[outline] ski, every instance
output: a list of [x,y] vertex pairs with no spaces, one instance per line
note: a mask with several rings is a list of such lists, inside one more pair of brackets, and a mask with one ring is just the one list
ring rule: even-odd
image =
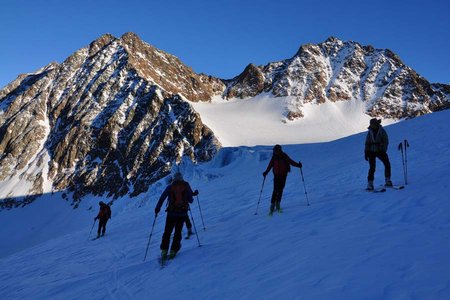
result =
[[268,216],[271,217],[273,217],[275,213],[282,214],[283,212],[283,210],[279,209],[281,210],[274,210],[273,212],[269,212]]
[[392,186],[385,187],[387,188],[399,190],[403,189],[406,187],[403,185],[396,185]]
[[366,189],[367,192],[378,193],[386,192],[386,188],[381,188],[377,189],[373,189],[373,190]]

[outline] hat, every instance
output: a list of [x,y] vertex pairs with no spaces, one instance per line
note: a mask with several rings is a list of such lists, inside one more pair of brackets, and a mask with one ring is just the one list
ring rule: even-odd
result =
[[102,201],[99,202],[100,207],[101,205],[105,205],[106,204]]
[[183,181],[183,177],[181,173],[177,172],[178,173],[175,173],[173,177],[173,181]]
[[380,125],[381,123],[381,119],[372,118],[370,121],[370,125]]
[[274,152],[275,151],[277,150],[281,151],[282,149],[281,145],[277,144],[273,147]]

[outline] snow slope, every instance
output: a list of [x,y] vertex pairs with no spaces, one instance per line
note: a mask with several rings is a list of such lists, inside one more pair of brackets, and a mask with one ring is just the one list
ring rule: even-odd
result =
[[[156,260],[164,223],[164,213],[157,218],[146,262],[143,259],[152,223],[154,204],[165,186],[164,181],[152,187],[146,196],[116,201],[112,208],[114,216],[108,226],[107,236],[95,241],[87,240],[99,199],[86,199],[77,210],[54,206],[61,201],[57,193],[24,208],[0,212],[2,251],[0,259],[0,299],[276,299],[282,297],[286,299],[450,299],[450,204],[448,193],[450,182],[450,129],[448,125],[450,111],[443,111],[386,127],[391,141],[389,153],[393,168],[393,182],[402,183],[403,175],[397,144],[407,138],[411,146],[408,150],[409,184],[403,191],[389,190],[385,193],[368,193],[364,190],[368,166],[363,157],[364,133],[331,142],[285,146],[284,150],[295,160],[302,160],[307,190],[311,205],[307,207],[299,170],[294,168],[288,178],[282,205],[285,211],[270,218],[267,214],[272,187],[272,174],[266,179],[258,215],[254,215],[262,182],[261,174],[269,162],[271,151],[269,146],[224,148],[214,160],[194,167],[185,162],[180,168],[193,188],[200,190],[199,198],[206,227],[203,231],[197,202],[191,207],[202,247],[198,247],[197,239],[184,240],[179,256],[161,271]],[[36,233],[36,240],[20,243],[23,230]],[[376,172],[376,184],[382,184],[382,167]]]
[[[248,146],[282,144],[295,144],[330,141],[364,131],[367,129],[371,117],[365,113],[365,103],[359,100],[332,102],[328,101],[319,105],[310,103],[303,105],[302,110],[305,117],[292,121],[287,120],[286,115],[288,108],[298,104],[295,97],[275,97],[269,94],[263,94],[252,98],[244,99],[223,100],[216,97],[212,103],[190,102],[196,111],[200,113],[203,122],[211,128],[223,146]],[[391,124],[396,122],[392,119],[384,119],[383,124]]]

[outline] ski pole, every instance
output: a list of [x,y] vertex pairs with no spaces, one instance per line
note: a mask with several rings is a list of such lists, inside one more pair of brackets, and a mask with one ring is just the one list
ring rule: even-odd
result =
[[194,219],[192,213],[191,209],[189,207],[189,213],[190,211],[191,218],[195,233],[197,238],[199,248],[200,247],[201,247],[200,241],[198,235]]
[[260,193],[259,199],[258,201],[256,210],[255,215],[259,214],[258,213],[258,210],[262,194],[265,181],[266,177],[265,175],[264,177]]
[[200,204],[199,197],[197,194],[197,200],[199,208],[201,218],[204,231],[206,230],[206,228],[204,222],[202,211]]
[[407,160],[407,147],[409,147],[409,144],[407,140],[405,138],[404,142],[405,156],[405,185],[407,185],[407,177],[408,173]]
[[406,185],[406,176],[405,161],[404,157],[403,144],[401,141],[400,144],[398,146],[398,150],[401,151],[402,160],[403,170],[405,183]]
[[300,167],[301,175],[304,187],[306,199],[307,200],[307,204],[308,206],[310,205],[307,193],[306,186],[303,173],[302,171],[302,167]]
[[89,241],[90,237],[90,236],[95,225],[96,221],[96,219],[94,219],[94,222],[91,228],[88,238]]
[[157,216],[157,214],[155,214],[155,216],[152,226],[150,234],[148,241],[148,242],[144,258],[144,262],[146,259],[147,254],[151,239],[153,232],[153,231],[155,224]]

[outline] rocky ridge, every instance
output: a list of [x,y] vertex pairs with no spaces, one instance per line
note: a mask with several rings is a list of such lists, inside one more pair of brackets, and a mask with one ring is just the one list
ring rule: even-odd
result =
[[226,82],[227,87],[224,93],[224,98],[244,98],[253,97],[261,93],[270,93],[276,97],[291,97],[295,100],[287,113],[287,117],[291,120],[303,117],[302,108],[305,103],[321,104],[329,101],[333,102],[355,100],[364,102],[366,106],[366,113],[371,116],[397,119],[410,118],[450,107],[449,85],[430,83],[401,61],[399,57],[391,51],[386,49],[376,49],[371,46],[364,46],[352,41],[344,42],[331,36],[324,42],[316,45],[312,44],[303,45],[292,58],[278,62],[270,63],[264,66],[256,66],[251,64],[238,76]]
[[[66,195],[70,195],[74,205],[86,194],[102,195],[115,198],[128,194],[134,196],[146,191],[151,184],[169,173],[174,165],[186,156],[195,161],[209,161],[220,147],[220,143],[209,129],[202,122],[199,116],[182,97],[188,97],[193,101],[210,97],[220,88],[220,82],[194,73],[176,58],[142,42],[136,35],[129,33],[117,39],[110,35],[104,35],[85,48],[78,50],[61,64],[53,63],[34,73],[20,76],[1,91],[0,120],[0,181],[8,182],[9,190],[3,190],[1,207],[10,207],[30,203],[37,196],[45,192],[64,191]],[[25,197],[12,197],[18,190],[22,190]]]
[[332,37],[317,45],[303,45],[292,58],[262,66],[248,65],[241,74],[228,81],[196,73],[177,58],[144,42],[135,33],[126,33],[120,38],[106,34],[76,52],[60,64],[52,63],[34,73],[21,75],[0,91],[0,182],[4,188],[0,193],[0,207],[11,207],[28,204],[44,192],[60,192],[75,205],[87,194],[116,198],[127,194],[134,196],[146,191],[150,185],[171,172],[172,168],[185,156],[194,161],[210,160],[220,148],[220,143],[209,128],[205,126],[189,102],[209,101],[216,95],[224,99],[253,97],[263,93],[271,93],[276,101],[277,97],[291,97],[292,104],[285,113],[289,121],[304,117],[302,107],[308,103],[319,105],[328,101],[364,101],[367,114],[375,117],[410,118],[450,107],[450,85],[430,83],[406,65],[390,50],[377,49],[350,41],[344,42]]

